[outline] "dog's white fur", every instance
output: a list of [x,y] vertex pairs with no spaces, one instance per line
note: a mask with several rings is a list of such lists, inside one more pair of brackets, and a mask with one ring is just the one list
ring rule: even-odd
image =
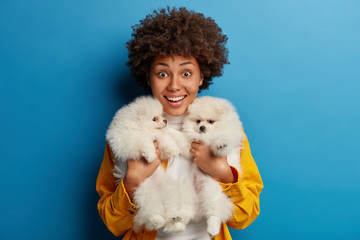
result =
[[[182,148],[178,146],[177,142],[184,142],[183,135],[178,131],[174,129],[166,127],[167,121],[162,117],[163,111],[162,105],[157,99],[147,96],[136,98],[133,102],[117,111],[108,129],[106,136],[115,158],[114,176],[119,180],[125,176],[126,170],[126,161],[130,159],[135,160],[145,158],[148,162],[152,162],[157,157],[155,147],[153,142],[156,140],[160,151],[160,159],[171,159],[180,154]],[[175,196],[177,189],[168,187],[169,182],[162,166],[160,166],[153,175],[146,179],[134,192],[134,202],[140,208],[134,218],[134,230],[137,231],[144,226],[150,230],[155,230],[163,227],[166,222],[168,227],[171,221],[167,219],[165,207],[170,209],[180,205],[168,196]]]
[[[240,172],[240,158],[239,153],[244,135],[242,131],[242,124],[236,111],[232,104],[228,101],[224,99],[206,96],[196,99],[188,108],[188,114],[184,121],[182,132],[188,137],[188,150],[192,141],[200,141],[209,146],[213,154],[217,156],[227,156],[227,160],[230,165],[234,167]],[[231,201],[222,191],[222,187],[211,177],[200,170],[194,165],[194,179],[195,185],[198,191],[197,195],[199,206],[199,215],[207,220],[207,231],[212,237],[217,235],[220,231],[221,223],[229,220],[232,215],[233,205]]]
[[[153,142],[157,140],[161,159],[172,159],[180,154],[191,160],[192,156],[189,151],[191,142],[198,139],[208,145],[213,153],[218,156],[227,156],[228,163],[240,170],[239,157],[240,143],[244,136],[241,130],[242,126],[234,107],[227,100],[210,97],[202,97],[195,100],[188,108],[188,113],[184,121],[182,133],[174,129],[166,127],[166,120],[162,117],[163,111],[162,106],[158,100],[151,97],[139,97],[116,113],[109,127],[106,136],[115,158],[114,167],[114,176],[119,180],[125,176],[126,170],[126,161],[130,159],[136,160],[144,157],[149,163],[157,157]],[[190,220],[196,221],[204,217],[207,221],[207,231],[212,236],[216,236],[219,232],[221,223],[227,221],[232,215],[233,204],[222,192],[221,186],[208,175],[199,170],[194,164],[191,177],[180,182],[167,176],[162,166],[157,169],[154,174],[145,180],[134,192],[134,202],[140,208],[134,218],[134,232],[138,231],[144,226],[149,230],[157,230],[161,228],[166,232],[178,232],[183,231]],[[208,120],[216,121],[211,124]]]
[[106,134],[107,141],[108,141],[116,159],[120,161],[125,161],[129,159],[139,159],[143,157],[149,162],[152,162],[157,156],[153,142],[156,140],[158,143],[160,151],[160,158],[165,159],[176,156],[181,151],[172,137],[174,133],[174,129],[166,128],[167,122],[162,116],[163,110],[161,103],[155,98],[148,96],[143,96],[137,98],[131,103],[118,110],[111,123]]

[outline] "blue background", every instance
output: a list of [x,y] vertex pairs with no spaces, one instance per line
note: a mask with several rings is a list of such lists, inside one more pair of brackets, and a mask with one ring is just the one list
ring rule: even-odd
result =
[[102,160],[105,143],[105,132],[115,111],[142,92],[128,76],[126,43],[131,33],[131,26],[135,24],[153,9],[166,6],[185,6],[214,18],[229,38],[228,44],[231,64],[225,67],[223,77],[216,79],[212,89],[201,94],[229,98],[238,109],[251,145],[253,155],[261,172],[265,186],[261,196],[261,214],[250,227],[244,230],[232,230],[233,239],[360,239],[359,221],[360,213],[360,110],[360,2],[347,0],[291,0],[175,1],[113,1],[80,0],[76,1],[14,0],[0,2],[0,95],[1,173],[0,174],[0,240],[25,239],[116,239],[107,230],[97,213],[96,205],[98,198],[95,188],[95,181]]

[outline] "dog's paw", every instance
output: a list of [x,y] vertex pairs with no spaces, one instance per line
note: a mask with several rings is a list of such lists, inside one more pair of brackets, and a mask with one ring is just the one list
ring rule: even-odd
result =
[[220,144],[222,145],[217,145],[216,148],[218,151],[221,151],[226,149],[227,145],[228,144]]
[[226,144],[222,144],[220,145],[215,145],[210,148],[212,152],[215,156],[226,156],[227,154],[227,146]]
[[146,161],[150,163],[156,159],[157,157],[156,153],[150,152],[144,152],[141,154],[146,160]]
[[222,139],[219,139],[215,141],[210,147],[213,153],[218,156],[222,156],[227,155],[228,149],[228,144],[226,140]]
[[160,157],[159,155],[160,159],[170,159],[172,157],[171,152],[170,152],[166,150],[161,149],[160,152]]
[[208,218],[207,223],[207,231],[211,237],[214,237],[219,234],[221,225],[221,221],[219,217],[212,216]]
[[164,226],[165,224],[165,220],[162,216],[158,215],[153,215],[155,216],[151,216],[146,223],[145,226],[148,230],[156,230]]
[[171,222],[166,224],[164,228],[164,232],[171,233],[176,233],[184,231],[186,227],[186,225],[179,221],[171,221]]
[[174,232],[178,233],[176,232],[181,232],[185,230],[186,226],[181,222],[176,222],[174,225]]
[[160,153],[163,158],[163,159],[167,159],[175,157],[181,153],[180,148],[174,145],[170,146],[169,146],[166,148],[161,149],[161,152]]

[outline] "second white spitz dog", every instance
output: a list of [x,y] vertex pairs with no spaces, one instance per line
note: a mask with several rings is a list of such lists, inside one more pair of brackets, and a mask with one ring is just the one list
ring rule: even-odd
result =
[[[183,134],[176,130],[167,127],[167,120],[162,117],[163,111],[162,105],[157,99],[147,96],[136,98],[133,102],[117,111],[107,131],[106,138],[114,155],[115,161],[114,176],[119,180],[125,176],[127,166],[126,161],[131,159],[134,160],[144,158],[150,163],[157,157],[155,147],[153,142],[157,141],[160,152],[160,159],[171,159],[180,154],[181,149],[176,142],[183,142]],[[169,182],[162,166],[160,166],[153,175],[146,179],[134,192],[134,202],[140,208],[134,218],[134,230],[137,232],[143,226],[150,230],[155,230],[164,226],[168,222],[165,207],[170,208],[172,204],[176,204],[176,202],[166,203],[167,198],[164,193],[164,189],[169,189],[166,184],[170,183]],[[176,188],[171,191],[176,191]]]
[[[234,167],[240,172],[240,156],[239,154],[242,140],[244,136],[241,123],[233,105],[228,101],[224,99],[206,96],[196,99],[188,108],[188,114],[184,121],[182,132],[188,137],[189,144],[194,141],[200,141],[209,146],[213,154],[217,156],[227,156],[227,160],[230,165]],[[198,193],[199,211],[200,217],[204,217],[207,221],[207,230],[211,237],[218,235],[222,223],[228,221],[232,215],[233,204],[229,198],[223,193],[222,188],[214,179],[200,170],[194,164],[194,180]]]

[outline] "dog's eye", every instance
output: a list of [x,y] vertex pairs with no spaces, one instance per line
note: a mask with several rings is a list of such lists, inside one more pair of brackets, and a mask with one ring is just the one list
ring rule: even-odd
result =
[[207,120],[208,123],[212,124],[216,121],[213,120]]
[[196,122],[198,125],[201,121],[202,120],[197,120]]
[[154,117],[152,120],[155,122],[156,120],[157,122],[157,117]]

